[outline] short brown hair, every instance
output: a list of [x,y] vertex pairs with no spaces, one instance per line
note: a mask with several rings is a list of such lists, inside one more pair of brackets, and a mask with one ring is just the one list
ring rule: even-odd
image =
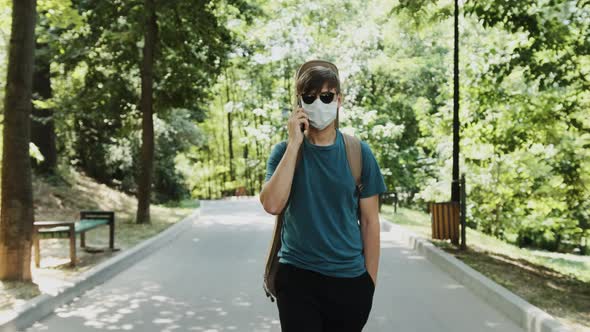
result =
[[303,94],[314,93],[314,94],[320,91],[325,83],[327,83],[329,89],[335,88],[337,93],[341,95],[340,81],[337,73],[328,67],[320,66],[312,66],[305,69],[300,75],[295,77],[295,82],[293,94],[293,108],[297,107],[297,96]]
[[332,70],[323,66],[313,66],[305,70],[296,81],[296,94],[318,93],[322,88],[325,83],[327,83],[329,89],[335,88],[337,93],[340,93],[340,82],[337,74]]

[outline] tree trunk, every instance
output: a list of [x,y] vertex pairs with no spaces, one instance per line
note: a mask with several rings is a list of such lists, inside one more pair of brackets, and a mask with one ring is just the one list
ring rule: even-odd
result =
[[0,279],[5,280],[31,281],[31,243],[34,215],[30,161],[29,156],[31,100],[32,96],[32,81],[34,61],[36,0],[13,0],[12,22],[4,110],[1,210],[0,227]]
[[[263,164],[262,171],[258,171],[258,187],[254,191],[259,192],[262,188],[263,183],[265,177],[266,163],[263,162]],[[261,156],[260,147],[258,140],[255,141],[256,148],[256,152],[257,160],[263,160]],[[255,122],[254,120],[256,131],[259,127],[258,124],[259,119],[261,123],[260,116],[255,116]],[[261,168],[257,168],[258,170]]]
[[[50,174],[55,172],[57,161],[56,138],[53,117],[53,109],[37,109],[33,105],[31,121],[31,140],[39,149],[44,158],[41,162],[33,162],[33,166],[39,171],[46,174]],[[50,68],[49,57],[42,54],[48,51],[48,44],[38,44],[36,49],[40,50],[41,56],[36,56],[35,63],[35,67],[33,79],[33,91],[39,100],[46,100],[52,97],[50,78]]]
[[[234,110],[233,106],[231,112],[227,112],[228,130],[228,139],[229,159],[230,181],[235,181],[235,175],[233,165],[234,163],[233,144],[232,117],[232,113]],[[232,101],[229,90],[229,78],[227,74],[227,70],[225,70],[226,86],[227,100],[228,102]]]
[[[250,189],[251,176],[250,175],[250,167],[248,166],[249,150],[249,144],[247,141],[242,148],[242,156],[244,163],[244,171],[242,179],[238,183],[237,189],[238,188],[244,187],[246,191],[245,195],[250,195],[251,190]],[[246,126],[242,124],[248,119],[248,113],[244,112],[238,112],[237,114],[241,129],[242,137],[247,137]],[[234,100],[243,100],[245,97],[238,92],[234,83],[231,90]],[[237,81],[235,77],[235,71],[232,70],[231,73],[232,81],[235,82]]]
[[459,146],[460,138],[459,101],[459,25],[459,9],[458,0],[454,0],[454,82],[453,133],[453,161],[452,176],[451,201],[455,202],[459,202],[460,198],[459,177]]
[[[227,156],[226,147],[224,139],[224,134],[220,134],[220,138],[221,142],[220,144],[221,148],[219,149],[218,147],[218,151],[222,151],[221,156],[220,164],[225,165],[227,159],[226,156]],[[224,190],[225,184],[227,180],[227,172],[223,171],[222,174],[222,182],[219,190],[222,192]],[[220,93],[219,98],[220,106],[223,114],[224,109],[224,105],[222,97]]]
[[207,199],[212,199],[211,182],[212,178],[211,174],[213,174],[213,177],[215,177],[215,173],[211,171],[212,167],[212,163],[210,149],[209,147],[207,150],[207,163],[209,171],[209,175],[207,180],[208,188],[208,195]]
[[145,37],[143,52],[143,58],[141,72],[141,100],[140,105],[142,112],[142,134],[141,163],[138,187],[138,206],[136,220],[137,224],[147,224],[151,222],[150,217],[150,203],[154,156],[154,144],[153,109],[153,72],[154,54],[157,30],[156,13],[154,0],[145,0],[144,4],[146,16],[145,21]]
[[[225,165],[227,160],[227,154],[225,142],[224,138],[225,136],[224,134],[220,132],[219,136],[220,144],[219,142],[221,148],[218,147],[217,151],[222,151],[222,154],[219,156],[217,165]],[[222,175],[218,182],[216,193],[216,197],[223,197],[223,192],[225,189],[225,184],[227,181],[227,177],[228,173],[224,169],[221,173]],[[217,193],[219,193],[219,196],[217,196]]]

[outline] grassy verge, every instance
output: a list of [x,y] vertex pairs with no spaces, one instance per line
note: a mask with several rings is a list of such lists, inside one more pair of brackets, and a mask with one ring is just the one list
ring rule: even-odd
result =
[[[55,294],[60,288],[65,286],[76,276],[105,260],[124,251],[157,234],[189,215],[198,207],[198,200],[188,200],[167,205],[151,205],[151,224],[139,225],[134,223],[137,203],[136,198],[97,183],[82,174],[71,173],[65,181],[51,184],[45,179],[34,178],[35,220],[55,220],[74,221],[78,219],[79,211],[85,209],[108,210],[115,211],[116,218],[115,227],[115,246],[120,251],[87,252],[80,248],[80,240],[77,236],[77,265],[73,268],[69,267],[69,239],[49,239],[41,240],[41,267],[37,268],[31,263],[33,283],[0,281],[0,315],[8,313],[17,306],[42,293]],[[89,248],[108,248],[108,227],[100,227],[88,232],[86,236],[86,243]]]
[[394,223],[402,225],[417,234],[427,239],[440,248],[453,255],[468,265],[509,290],[536,306],[546,311],[576,331],[590,331],[590,256],[582,256],[571,254],[555,253],[518,247],[472,229],[467,229],[466,238],[468,249],[463,251],[457,249],[447,241],[435,240],[431,239],[431,227],[430,216],[424,213],[403,208],[394,213],[392,206],[383,206],[382,215]]

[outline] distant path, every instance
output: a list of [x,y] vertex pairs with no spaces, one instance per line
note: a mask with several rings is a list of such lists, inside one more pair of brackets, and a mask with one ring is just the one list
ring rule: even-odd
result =
[[[280,331],[276,305],[267,299],[261,287],[263,267],[272,230],[274,218],[263,211],[257,198],[201,202],[201,216],[188,231],[180,235],[175,241],[103,284],[85,293],[76,301],[60,308],[52,315],[37,323],[26,331],[53,331],[68,332],[116,330],[121,331],[246,331]],[[374,332],[411,331],[522,331],[517,326],[415,252],[399,242],[393,233],[382,233],[381,264],[371,317],[364,331]]]

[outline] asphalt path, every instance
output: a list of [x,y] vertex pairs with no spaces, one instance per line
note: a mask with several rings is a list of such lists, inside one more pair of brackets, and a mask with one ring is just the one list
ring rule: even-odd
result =
[[[71,332],[94,331],[205,331],[209,332],[232,331],[281,331],[276,304],[268,300],[262,288],[263,269],[275,218],[264,211],[256,198],[201,201],[200,217],[193,220],[191,227],[173,241],[104,283],[88,291],[35,324],[25,331],[48,331]],[[364,331],[421,331],[425,332],[442,331],[523,331],[518,326],[412,249],[393,232],[384,227],[381,233],[381,253],[380,266],[371,315]]]

